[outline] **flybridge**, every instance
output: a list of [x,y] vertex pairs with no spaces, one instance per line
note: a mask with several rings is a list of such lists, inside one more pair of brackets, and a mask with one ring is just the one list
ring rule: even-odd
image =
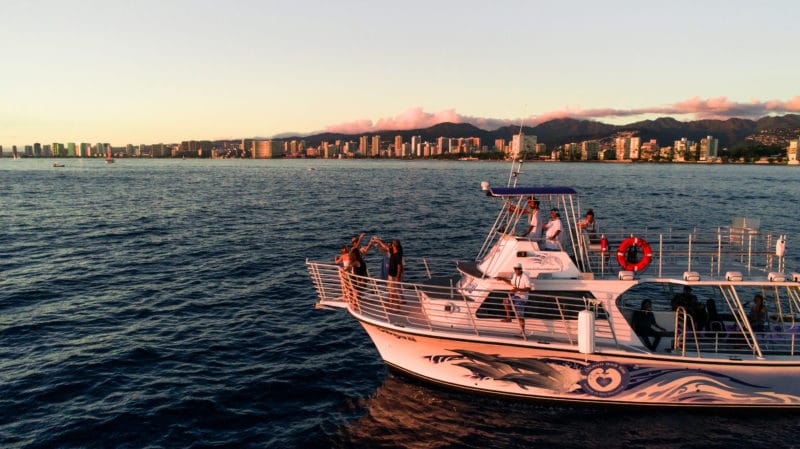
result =
[[485,189],[489,195],[497,197],[504,197],[526,195],[576,195],[577,193],[573,188],[567,187],[552,187],[548,186],[542,187],[512,187],[490,188],[487,185]]

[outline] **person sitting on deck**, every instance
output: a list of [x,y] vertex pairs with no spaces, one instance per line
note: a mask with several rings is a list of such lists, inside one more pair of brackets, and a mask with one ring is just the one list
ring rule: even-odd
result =
[[578,227],[585,232],[589,238],[590,243],[599,243],[600,241],[599,226],[594,216],[594,211],[590,208],[586,213],[585,218],[579,221]]
[[687,314],[691,316],[696,330],[701,330],[705,325],[707,318],[707,314],[705,306],[699,303],[698,298],[692,292],[692,288],[688,285],[684,285],[682,293],[676,294],[671,301],[672,310],[677,311],[680,306],[684,308]]
[[748,314],[748,320],[754,332],[762,332],[766,329],[767,316],[767,312],[763,296],[759,293],[754,296],[754,303]]
[[[652,311],[652,303],[650,299],[646,299],[641,302],[640,310],[634,312],[632,319],[632,324],[635,332],[640,338],[647,348],[655,352],[661,340],[661,334],[653,328],[658,328],[661,332],[666,332],[666,329],[658,325],[655,320],[655,317]],[[651,335],[654,339],[651,343],[650,339]]]

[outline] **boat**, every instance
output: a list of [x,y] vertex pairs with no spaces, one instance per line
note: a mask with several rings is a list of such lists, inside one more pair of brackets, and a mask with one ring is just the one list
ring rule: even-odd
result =
[[[559,186],[516,186],[523,162],[515,161],[505,187],[496,188],[483,181],[484,200],[497,202],[498,213],[476,257],[454,262],[434,258],[404,259],[404,282],[390,282],[375,276],[358,276],[334,264],[305,260],[318,299],[314,305],[320,309],[342,309],[362,325],[387,367],[421,380],[467,392],[569,404],[701,408],[800,408],[800,274],[788,267],[794,259],[786,257],[786,235],[760,229],[760,221],[741,217],[705,232],[687,226],[687,233],[625,230],[589,236],[579,225],[580,198],[575,188]],[[521,237],[515,228],[528,217],[522,213],[530,196],[558,212],[563,220],[563,238],[553,251],[540,238]],[[518,265],[534,286],[525,305],[510,307],[511,285],[505,281]],[[748,305],[755,296],[763,297],[767,312],[754,319]],[[638,325],[644,316],[659,327]],[[644,308],[645,301],[652,305],[652,312]]]
[[53,163],[52,167],[63,167],[66,166],[62,163]]
[[111,155],[111,150],[110,146],[107,146],[107,156],[104,162],[107,164],[110,164],[115,162]]

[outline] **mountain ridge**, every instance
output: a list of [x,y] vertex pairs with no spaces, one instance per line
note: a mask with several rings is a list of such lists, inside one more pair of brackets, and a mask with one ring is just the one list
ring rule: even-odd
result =
[[[774,129],[800,128],[800,114],[788,114],[781,116],[767,116],[754,120],[738,118],[730,118],[725,120],[705,119],[683,122],[671,117],[663,117],[635,122],[623,125],[612,125],[593,120],[584,120],[569,118],[558,118],[533,126],[522,126],[523,133],[527,135],[536,135],[538,142],[553,145],[612,137],[615,133],[625,131],[637,133],[643,142],[655,138],[661,146],[669,144],[684,137],[696,141],[710,135],[718,139],[721,147],[731,146],[742,141],[747,137],[762,131]],[[312,145],[319,145],[322,141],[349,140],[365,135],[371,136],[378,135],[388,138],[400,135],[404,141],[409,141],[412,136],[419,136],[426,141],[432,141],[440,137],[454,138],[467,137],[479,137],[484,145],[490,145],[497,139],[510,140],[512,136],[519,132],[520,127],[516,125],[508,125],[492,131],[482,129],[468,123],[443,122],[430,127],[408,130],[384,130],[353,134],[325,132],[306,136],[283,137],[279,140],[301,139]]]

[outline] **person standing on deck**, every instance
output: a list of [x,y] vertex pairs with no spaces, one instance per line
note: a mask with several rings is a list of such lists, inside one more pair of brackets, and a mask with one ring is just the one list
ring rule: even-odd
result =
[[519,322],[521,331],[519,335],[520,338],[525,338],[525,310],[529,292],[534,289],[529,277],[523,271],[521,264],[517,264],[514,268],[514,273],[510,279],[496,276],[495,280],[500,280],[508,284],[511,288],[510,293],[508,298],[504,298],[503,302],[506,314],[506,318],[502,321],[511,321],[510,312],[510,307],[513,307]]
[[390,253],[388,267],[387,286],[389,297],[389,307],[392,307],[394,303],[402,304],[405,302],[399,297],[400,289],[400,282],[402,282],[404,273],[403,252],[400,241],[395,239],[389,244]]
[[531,238],[537,239],[541,236],[542,230],[542,220],[539,214],[539,201],[532,197],[527,200],[528,209],[523,212],[529,214],[529,225],[527,229],[521,236],[531,236]]
[[562,250],[561,237],[563,227],[558,210],[554,208],[550,210],[550,220],[544,227],[546,240],[544,244],[544,250]]
[[362,248],[359,246],[364,235],[363,232],[361,235],[352,239],[352,244],[349,257],[349,262],[352,269],[352,273],[357,276],[353,279],[354,299],[359,300],[359,294],[364,287],[365,283],[364,277],[368,276],[367,266],[363,256]]

